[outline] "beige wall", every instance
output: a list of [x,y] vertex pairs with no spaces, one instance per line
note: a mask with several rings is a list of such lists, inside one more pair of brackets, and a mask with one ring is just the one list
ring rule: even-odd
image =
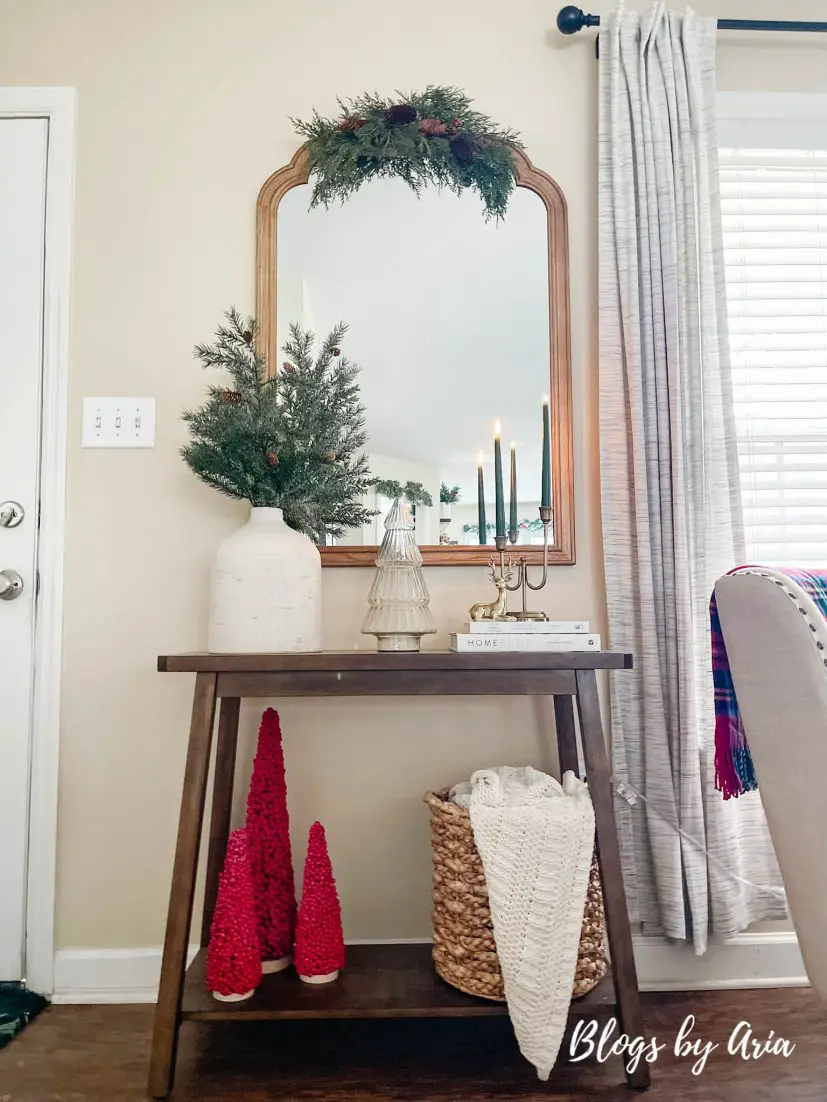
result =
[[[254,204],[259,185],[297,148],[288,117],[335,111],[335,96],[451,82],[463,87],[500,122],[520,128],[532,160],[556,177],[568,198],[570,215],[578,565],[555,570],[543,602],[556,616],[603,618],[595,414],[595,85],[597,73],[591,40],[562,40],[553,27],[558,5],[548,0],[425,0],[406,6],[382,0],[141,0],[0,0],[0,69],[4,85],[74,85],[80,97],[73,297],[65,658],[59,821],[58,945],[109,947],[158,944],[162,935],[187,724],[189,678],[154,674],[155,655],[203,645],[207,563],[217,540],[239,522],[243,509],[198,486],[176,456],[183,437],[178,410],[199,399],[205,379],[191,357],[192,345],[209,336],[227,305],[252,310]],[[525,701],[294,702],[283,708],[297,857],[313,816],[327,823],[350,937],[406,937],[428,933],[428,846],[422,791],[494,761],[549,763],[534,704]],[[805,38],[723,36],[719,70],[722,88],[827,91],[826,45]],[[83,395],[153,394],[158,400],[157,447],[151,452],[94,452],[79,449]],[[370,570],[327,570],[324,576],[326,645],[357,647]],[[481,569],[431,569],[427,577],[440,633],[437,646],[486,588]],[[799,0],[779,10],[777,1],[698,0],[697,8],[735,17],[824,18],[823,3]]]

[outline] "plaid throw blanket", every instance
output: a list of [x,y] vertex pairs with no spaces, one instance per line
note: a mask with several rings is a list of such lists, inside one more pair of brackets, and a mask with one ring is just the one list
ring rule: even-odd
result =
[[[759,788],[737,701],[714,594],[710,606],[711,643],[715,709],[715,784],[725,800]],[[823,616],[827,620],[827,571],[808,571],[775,567],[770,573],[788,578],[812,599]],[[728,573],[750,573],[762,569],[755,567],[741,567]]]

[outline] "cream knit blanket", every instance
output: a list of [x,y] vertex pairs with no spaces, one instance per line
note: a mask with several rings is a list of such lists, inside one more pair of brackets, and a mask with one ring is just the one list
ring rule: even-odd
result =
[[547,1080],[556,1059],[566,1026],[573,986],[594,841],[594,812],[587,786],[570,771],[563,776],[563,784],[531,767],[505,767],[475,772],[470,783],[458,786],[451,793],[456,802],[469,807],[475,842],[483,863],[498,954],[509,1013],[522,1054],[536,1067],[540,1080]]

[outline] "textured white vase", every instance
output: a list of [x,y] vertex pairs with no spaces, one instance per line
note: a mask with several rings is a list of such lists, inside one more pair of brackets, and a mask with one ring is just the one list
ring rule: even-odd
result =
[[313,651],[321,649],[321,561],[318,549],[308,537],[290,528],[284,521],[281,508],[252,508],[249,521],[219,544],[212,565],[211,574],[208,649],[214,653],[252,653]]

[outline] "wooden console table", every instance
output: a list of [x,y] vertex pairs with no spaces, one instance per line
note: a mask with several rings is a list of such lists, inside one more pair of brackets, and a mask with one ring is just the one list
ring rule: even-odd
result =
[[[290,972],[266,976],[253,998],[239,1004],[218,1003],[207,991],[204,975],[205,952],[229,830],[241,698],[454,695],[553,695],[560,769],[579,772],[573,701],[578,709],[585,768],[593,802],[613,974],[585,998],[572,1003],[572,1015],[587,1016],[617,1012],[621,1032],[633,1037],[644,1034],[628,913],[622,878],[607,754],[598,701],[595,670],[631,668],[632,656],[620,653],[544,653],[464,655],[438,651],[406,654],[351,651],[296,654],[234,655],[190,654],[158,658],[159,671],[196,674],[190,731],[151,1058],[149,1093],[154,1098],[166,1098],[171,1090],[181,1021],[346,1017],[377,1018],[487,1016],[507,1013],[503,1005],[464,995],[443,982],[435,973],[427,944],[349,947],[346,967],[340,979],[326,988],[308,987]],[[220,706],[200,952],[188,972],[186,963],[217,700]],[[625,1073],[629,1087],[641,1089],[650,1086],[649,1066],[643,1062]]]

